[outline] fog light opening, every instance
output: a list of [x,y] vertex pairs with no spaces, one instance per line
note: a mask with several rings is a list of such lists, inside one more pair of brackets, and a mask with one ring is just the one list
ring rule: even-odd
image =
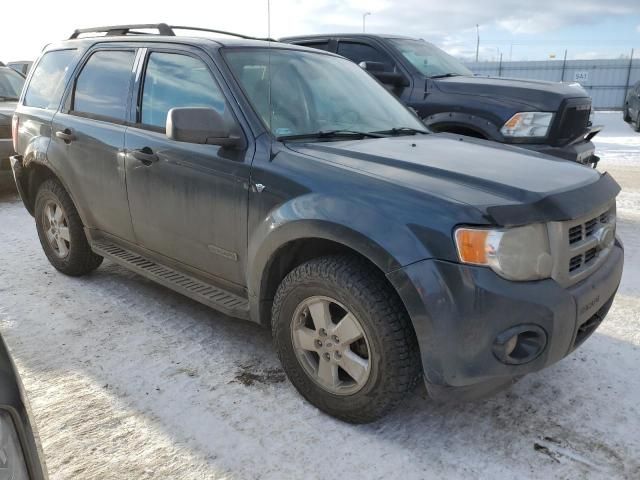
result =
[[542,352],[546,346],[547,338],[545,331],[541,328],[535,325],[523,325],[506,330],[496,337],[493,347],[493,353],[501,362],[514,365],[527,363],[538,357]]

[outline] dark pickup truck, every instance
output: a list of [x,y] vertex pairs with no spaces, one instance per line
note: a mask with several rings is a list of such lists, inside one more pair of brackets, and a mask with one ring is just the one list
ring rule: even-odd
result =
[[432,131],[456,133],[515,145],[581,163],[596,165],[599,159],[594,153],[595,147],[591,140],[601,129],[590,124],[591,100],[586,91],[579,85],[553,82],[476,76],[457,60],[431,44],[423,40],[398,36],[362,34],[326,34],[322,35],[287,37],[279,41],[316,48],[339,54],[357,63],[377,78],[404,103],[414,109]]
[[49,45],[35,65],[14,115],[16,152],[11,161],[21,198],[34,220],[44,253],[55,268],[68,275],[86,275],[108,259],[235,318],[251,320],[272,329],[275,346],[286,374],[301,394],[320,409],[349,422],[368,422],[383,416],[423,378],[432,398],[468,399],[486,395],[565,357],[589,337],[603,320],[613,300],[622,274],[623,249],[615,234],[617,184],[609,175],[579,164],[475,138],[427,131],[418,117],[358,66],[338,55],[293,45],[247,38],[204,38],[176,36],[172,27],[160,23],[158,35],[139,34],[141,26],[104,27],[76,32],[69,40]]

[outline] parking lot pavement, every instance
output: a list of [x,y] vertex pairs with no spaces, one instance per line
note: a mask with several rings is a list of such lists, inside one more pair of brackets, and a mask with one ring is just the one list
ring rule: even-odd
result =
[[49,265],[39,245],[33,221],[15,197],[0,198],[0,327],[19,367],[34,412],[52,479],[231,478],[235,479],[392,478],[640,478],[640,374],[640,162],[640,141],[636,146],[631,128],[626,134],[618,113],[599,115],[622,133],[616,136],[601,135],[604,170],[610,169],[625,187],[619,202],[619,231],[625,243],[627,260],[621,289],[607,320],[585,345],[555,366],[527,377],[508,391],[486,401],[453,406],[434,405],[421,387],[396,411],[376,424],[354,427],[330,418],[308,405],[285,379],[271,345],[269,332],[249,323],[232,320],[108,262],[90,276],[78,279],[61,276]]

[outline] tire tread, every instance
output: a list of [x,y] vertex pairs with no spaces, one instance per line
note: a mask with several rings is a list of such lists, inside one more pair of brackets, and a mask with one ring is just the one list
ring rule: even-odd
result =
[[273,336],[279,356],[288,374],[294,369],[284,363],[288,360],[281,355],[282,345],[277,344],[282,334],[281,330],[291,320],[281,318],[284,299],[297,286],[303,284],[311,279],[324,281],[329,284],[348,289],[368,311],[380,338],[380,343],[386,346],[383,375],[394,380],[382,382],[383,388],[370,395],[370,401],[365,408],[351,409],[347,408],[338,410],[312,392],[300,386],[305,384],[294,377],[292,381],[304,397],[323,411],[350,423],[367,423],[382,417],[394,408],[415,387],[419,377],[420,367],[417,343],[413,329],[403,304],[396,293],[390,286],[380,271],[363,259],[348,255],[332,255],[311,260],[297,267],[286,276],[276,293],[273,304],[272,319]]

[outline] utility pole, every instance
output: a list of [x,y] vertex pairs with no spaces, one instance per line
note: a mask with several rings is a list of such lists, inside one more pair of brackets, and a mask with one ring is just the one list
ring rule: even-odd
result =
[[629,91],[631,74],[633,66],[634,49],[632,47],[631,51],[628,68],[626,85],[624,94],[623,103],[623,108],[626,103],[626,99]]
[[362,19],[362,29],[363,33],[365,33],[366,25],[365,23],[366,19],[367,16],[371,15],[371,12],[367,12],[363,14]]
[[561,78],[561,82],[564,82],[565,78],[566,67],[567,57],[567,49],[565,49],[564,54],[563,62],[562,67]]
[[477,33],[477,37],[476,54],[475,59],[476,63],[478,62],[479,54],[480,37],[479,32],[479,24],[476,24]]
[[267,0],[268,18],[268,34],[267,36],[270,40],[271,36],[271,15],[270,0]]

